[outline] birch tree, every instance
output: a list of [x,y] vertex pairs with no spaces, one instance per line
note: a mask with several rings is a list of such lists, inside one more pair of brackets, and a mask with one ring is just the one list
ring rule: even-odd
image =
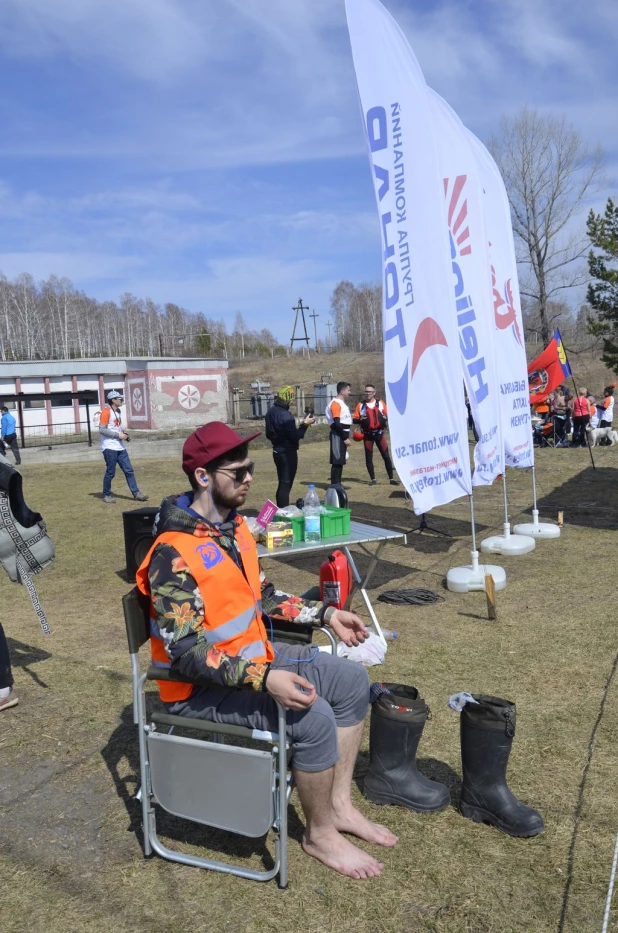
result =
[[589,197],[597,190],[602,180],[603,155],[600,149],[592,150],[585,146],[579,133],[562,117],[542,114],[525,106],[514,118],[503,118],[499,136],[491,137],[488,147],[499,167],[507,189],[519,262],[527,269],[521,284],[521,294],[537,303],[543,342],[549,342],[551,331],[548,313],[549,302],[559,299],[563,291],[585,283],[587,276],[586,268],[579,261],[587,252],[587,242],[583,225],[577,223],[577,217]]

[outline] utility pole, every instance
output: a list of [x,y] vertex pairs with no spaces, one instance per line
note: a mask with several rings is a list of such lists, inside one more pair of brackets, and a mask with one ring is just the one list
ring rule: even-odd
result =
[[316,353],[318,352],[317,326],[317,322],[316,319],[320,316],[315,311],[308,316],[314,320],[315,347]]
[[[305,315],[305,311],[309,311],[309,306],[304,306],[301,298],[299,298],[297,306],[292,308],[296,313],[293,332],[290,344],[290,349],[293,350],[293,346],[295,342],[305,342],[306,346],[309,347],[309,339],[307,331]],[[302,321],[302,328],[304,332],[304,336],[296,337],[296,330],[300,313]]]
[[328,337],[329,349],[332,349],[331,336],[331,327],[333,326],[330,320],[328,320],[326,325],[328,329]]

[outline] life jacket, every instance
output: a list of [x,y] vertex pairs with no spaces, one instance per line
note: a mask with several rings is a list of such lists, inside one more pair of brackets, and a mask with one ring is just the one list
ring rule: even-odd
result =
[[364,431],[371,432],[383,431],[386,426],[386,417],[381,407],[383,404],[380,399],[376,398],[375,405],[370,407],[364,402],[360,403],[359,410],[360,423]]
[[[204,627],[209,645],[227,654],[247,658],[258,663],[273,661],[274,652],[262,621],[260,595],[261,590],[260,573],[255,542],[244,519],[237,516],[235,533],[244,572],[218,543],[215,536],[205,538],[178,531],[163,532],[158,537],[136,573],[136,583],[142,593],[149,595],[148,567],[155,548],[163,542],[172,545],[186,563],[204,602]],[[151,596],[150,641],[153,666],[169,669],[171,664],[157,619],[154,604]],[[193,690],[193,684],[157,681],[161,699],[170,704],[187,699]]]

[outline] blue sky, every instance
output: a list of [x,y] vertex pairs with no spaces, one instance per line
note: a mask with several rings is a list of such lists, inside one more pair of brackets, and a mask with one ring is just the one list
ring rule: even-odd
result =
[[[29,271],[37,280],[53,273],[70,277],[77,286],[99,299],[118,298],[125,290],[161,303],[172,301],[217,318],[243,313],[250,328],[270,327],[283,342],[291,337],[291,309],[300,295],[319,315],[319,329],[325,337],[330,293],[338,280],[377,281],[380,274],[380,238],[341,0],[0,0],[0,270],[10,277]],[[427,79],[483,141],[498,129],[501,114],[513,114],[524,104],[568,117],[591,147],[601,142],[608,155],[607,184],[594,203],[600,207],[618,180],[618,126],[616,98],[618,71],[618,3],[614,0],[434,0],[384,0],[409,39]]]

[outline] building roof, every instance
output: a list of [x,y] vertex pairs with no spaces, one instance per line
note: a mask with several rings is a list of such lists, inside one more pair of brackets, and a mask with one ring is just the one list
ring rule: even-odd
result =
[[130,357],[115,357],[18,361],[0,362],[0,378],[26,378],[36,376],[91,375],[123,375],[130,371],[150,369],[197,369],[202,368],[209,369],[214,367],[227,369],[229,361],[215,358],[191,357],[182,358],[174,357]]

